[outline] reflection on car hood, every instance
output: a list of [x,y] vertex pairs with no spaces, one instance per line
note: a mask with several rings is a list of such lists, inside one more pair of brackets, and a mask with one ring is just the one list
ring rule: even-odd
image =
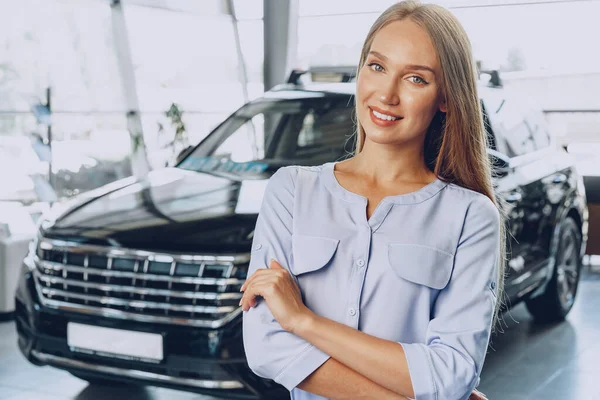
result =
[[194,253],[248,251],[257,215],[270,174],[245,180],[233,179],[175,168],[168,168],[151,172],[146,179],[106,192],[66,211],[52,224],[44,228],[43,236],[95,244],[140,249]]

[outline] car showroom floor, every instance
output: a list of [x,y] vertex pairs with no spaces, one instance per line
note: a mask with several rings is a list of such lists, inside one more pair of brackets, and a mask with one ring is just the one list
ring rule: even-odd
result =
[[[576,302],[566,322],[544,326],[534,325],[522,303],[504,315],[503,333],[495,336],[486,360],[479,388],[491,399],[514,400],[537,399],[553,400],[572,399],[600,399],[600,265],[585,266]],[[184,392],[153,387],[142,388],[93,386],[62,371],[47,367],[36,367],[26,362],[17,349],[14,322],[5,322],[0,324],[0,400],[53,400],[66,399],[89,400],[96,399],[173,400],[186,399],[207,400],[212,398]]]

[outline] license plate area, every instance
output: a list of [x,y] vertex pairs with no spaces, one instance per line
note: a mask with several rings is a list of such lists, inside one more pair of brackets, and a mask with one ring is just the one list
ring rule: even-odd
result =
[[164,358],[163,345],[163,336],[160,334],[119,329],[89,325],[72,322],[67,322],[67,342],[71,351],[81,353],[113,358],[152,363],[156,364],[161,362]]

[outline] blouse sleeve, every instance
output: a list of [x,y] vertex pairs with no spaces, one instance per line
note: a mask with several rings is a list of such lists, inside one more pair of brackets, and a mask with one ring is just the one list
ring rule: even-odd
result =
[[428,327],[425,343],[400,343],[404,349],[407,360],[416,400],[458,400],[467,399],[478,382],[486,353],[491,331],[493,314],[496,302],[496,294],[498,267],[500,221],[498,209],[489,198],[480,196],[469,206],[455,254],[452,276],[446,288],[441,291],[436,301]]
[[[257,305],[243,314],[243,341],[248,365],[256,375],[273,380],[285,387],[290,391],[324,363],[329,357],[328,355],[301,338],[283,329],[273,316],[265,301],[259,301]],[[268,268],[269,260],[273,258],[289,271],[292,261],[293,204],[295,187],[294,178],[298,171],[292,167],[282,167],[270,179],[267,185],[254,232],[248,276],[252,275],[258,268]]]

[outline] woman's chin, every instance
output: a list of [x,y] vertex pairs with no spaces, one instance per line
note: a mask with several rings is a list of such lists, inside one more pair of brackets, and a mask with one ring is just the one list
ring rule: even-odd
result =
[[424,140],[416,136],[409,136],[405,135],[401,132],[379,132],[374,130],[369,133],[365,133],[366,141],[373,142],[371,143],[379,145],[398,146],[402,146],[422,140]]
[[366,139],[374,143],[383,145],[386,144],[396,144],[400,142],[403,142],[405,138],[403,138],[401,134],[397,132],[390,132],[389,130],[381,131],[376,128],[372,128],[369,133],[365,132]]

